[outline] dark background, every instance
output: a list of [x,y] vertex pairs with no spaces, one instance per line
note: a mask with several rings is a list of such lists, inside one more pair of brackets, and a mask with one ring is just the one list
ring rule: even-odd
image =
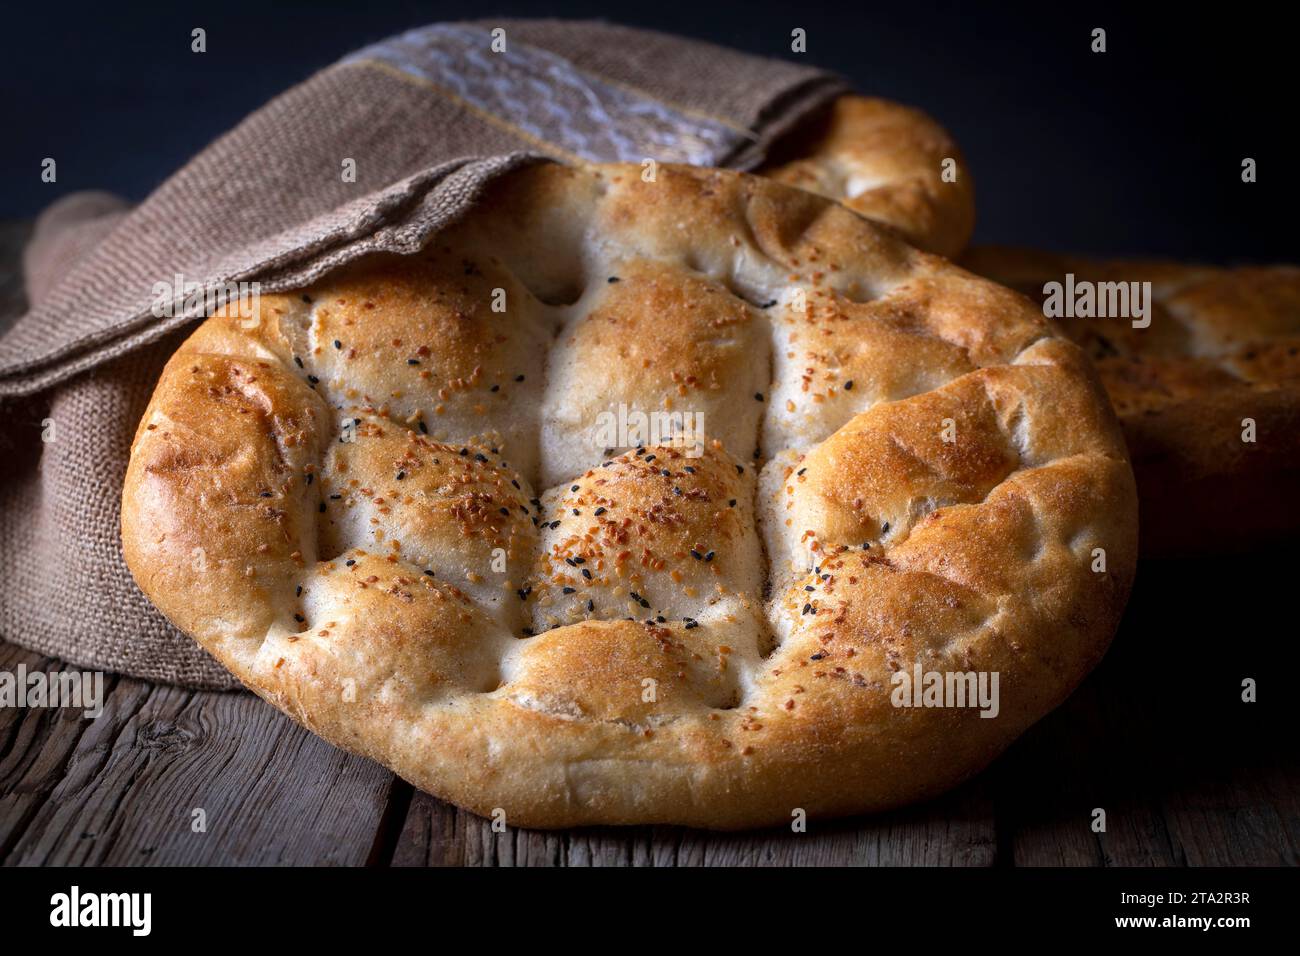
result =
[[[1294,137],[1296,76],[1287,18],[1262,6],[1055,4],[858,3],[826,6],[802,2],[711,3],[670,0],[513,2],[234,2],[113,5],[26,2],[8,7],[0,34],[0,119],[6,142],[0,157],[0,217],[31,217],[62,192],[102,187],[139,200],[206,143],[277,93],[364,44],[427,22],[501,15],[598,17],[697,36],[759,54],[788,58],[791,28],[808,30],[808,59],[851,78],[860,90],[926,108],[951,130],[963,147],[976,179],[979,213],[977,239],[1091,253],[1156,254],[1223,262],[1295,260],[1295,180],[1284,145]],[[58,184],[40,183],[40,161],[48,155],[58,159]],[[1247,155],[1259,163],[1259,183],[1242,184],[1239,163]],[[190,53],[190,29],[207,28],[208,53]],[[1091,29],[1107,28],[1108,53],[1090,53]]]

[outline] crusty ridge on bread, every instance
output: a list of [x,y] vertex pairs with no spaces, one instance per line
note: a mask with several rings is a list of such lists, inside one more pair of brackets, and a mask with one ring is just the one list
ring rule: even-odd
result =
[[[967,268],[1019,290],[1041,303],[1046,285],[1073,275],[1077,281],[1096,283],[1151,283],[1151,324],[1138,328],[1125,318],[1062,318],[1059,327],[1090,354],[1120,419],[1132,457],[1141,501],[1141,538],[1143,555],[1219,553],[1288,540],[1300,532],[1300,502],[1293,490],[1300,485],[1300,266],[1222,268],[1157,260],[1103,261],[1029,250],[989,246],[972,249],[963,262]],[[1249,422],[1254,424],[1254,441],[1242,441]]]
[[[796,808],[823,815],[879,810],[939,792],[978,770],[1065,697],[1105,651],[1131,585],[1136,553],[1133,479],[1115,420],[1079,348],[1056,336],[1024,298],[913,248],[830,201],[756,176],[684,167],[564,167],[547,163],[499,179],[472,214],[416,256],[370,259],[293,295],[262,296],[249,318],[232,309],[207,319],[168,364],[135,438],[123,499],[123,545],[133,575],[156,604],[260,694],[331,742],[382,761],[421,789],[523,826],[661,822],[728,828],[787,822]],[[893,674],[919,666],[930,672],[998,672],[1001,705],[991,720],[972,708],[893,707]],[[598,418],[616,408],[703,413],[700,444],[592,440]]]
[[796,129],[777,149],[776,155],[758,173],[838,201],[866,217],[897,229],[909,242],[922,249],[951,257],[963,251],[972,234],[975,215],[973,182],[963,156],[953,138],[937,122],[919,110],[879,98],[845,96],[838,99],[816,127]]

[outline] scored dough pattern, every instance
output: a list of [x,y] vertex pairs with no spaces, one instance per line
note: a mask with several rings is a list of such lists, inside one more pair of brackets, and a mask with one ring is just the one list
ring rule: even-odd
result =
[[[570,168],[546,163],[504,176],[465,221],[443,232],[424,254],[359,262],[300,294],[262,297],[253,319],[225,311],[204,323],[171,361],[137,433],[123,502],[127,563],[153,601],[260,694],[333,742],[377,758],[428,791],[523,825],[666,822],[729,827],[788,821],[794,807],[821,814],[881,809],[936,792],[972,773],[1063,698],[1103,653],[1132,580],[1133,481],[1115,425],[1077,348],[1054,335],[1021,297],[916,250],[829,201],[745,174],[662,165],[649,183],[638,166]],[[919,663],[927,670],[1000,671],[1001,714],[891,707],[891,674]],[[617,408],[703,416],[701,447],[610,441],[595,425]]]

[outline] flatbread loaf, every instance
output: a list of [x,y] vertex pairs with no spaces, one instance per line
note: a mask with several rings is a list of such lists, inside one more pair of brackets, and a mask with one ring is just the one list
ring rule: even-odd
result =
[[974,248],[965,259],[967,268],[1020,290],[1041,304],[1048,283],[1090,285],[1150,283],[1150,304],[1144,317],[1087,315],[1062,316],[1058,325],[1091,355],[1123,425],[1139,486],[1142,554],[1151,556],[1220,553],[1291,540],[1300,528],[1300,354],[1300,268],[1292,266],[1220,268],[1156,260],[1104,261],[1011,248]]
[[[936,794],[976,772],[1066,697],[1106,650],[1131,586],[1136,556],[1136,495],[1121,433],[1085,356],[1021,296],[921,251],[829,200],[755,176],[700,168],[539,164],[503,175],[471,213],[416,256],[368,258],[296,294],[263,296],[207,318],[167,365],[135,437],[123,498],[123,549],[137,582],[162,611],[268,701],[336,745],[377,759],[425,791],[523,827],[662,822],[731,829],[883,809]],[[997,675],[991,707],[898,693],[903,675]]]

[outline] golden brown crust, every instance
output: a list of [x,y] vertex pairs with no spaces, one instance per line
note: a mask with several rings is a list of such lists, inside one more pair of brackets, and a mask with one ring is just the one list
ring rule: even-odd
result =
[[[160,608],[265,698],[330,741],[379,760],[427,791],[521,826],[666,822],[725,828],[782,823],[796,810],[833,815],[882,809],[938,792],[975,772],[1069,693],[1106,649],[1135,570],[1135,497],[1117,426],[1079,349],[1054,335],[1025,299],[913,248],[834,203],[754,176],[666,166],[648,183],[639,168],[539,166],[512,172],[424,254],[363,262],[302,293],[261,297],[250,320],[232,310],[207,319],[168,364],[136,436],[124,493],[123,546],[135,579]],[[999,716],[989,719],[970,707],[895,707],[894,674],[909,668],[1000,674]],[[592,438],[601,413],[619,408],[703,412],[698,445],[627,436]]]
[[973,186],[965,162],[952,137],[932,119],[918,110],[878,98],[847,96],[839,98],[818,126],[796,130],[758,173],[836,200],[868,218],[892,226],[917,247],[953,257],[967,245],[974,226]]
[[[1063,318],[1059,325],[1091,355],[1124,428],[1139,486],[1143,555],[1187,554],[1231,550],[1288,539],[1300,531],[1300,508],[1292,491],[1300,481],[1300,268],[1286,266],[1222,268],[1157,261],[1101,261],[1027,250],[986,247],[971,250],[963,261],[967,268],[1006,284],[1041,302],[1048,282],[1063,282],[1067,273],[1090,282],[1151,282],[1153,304],[1150,327],[1135,328],[1131,322],[1113,318]],[[1248,421],[1254,423],[1254,442],[1242,440]]]

